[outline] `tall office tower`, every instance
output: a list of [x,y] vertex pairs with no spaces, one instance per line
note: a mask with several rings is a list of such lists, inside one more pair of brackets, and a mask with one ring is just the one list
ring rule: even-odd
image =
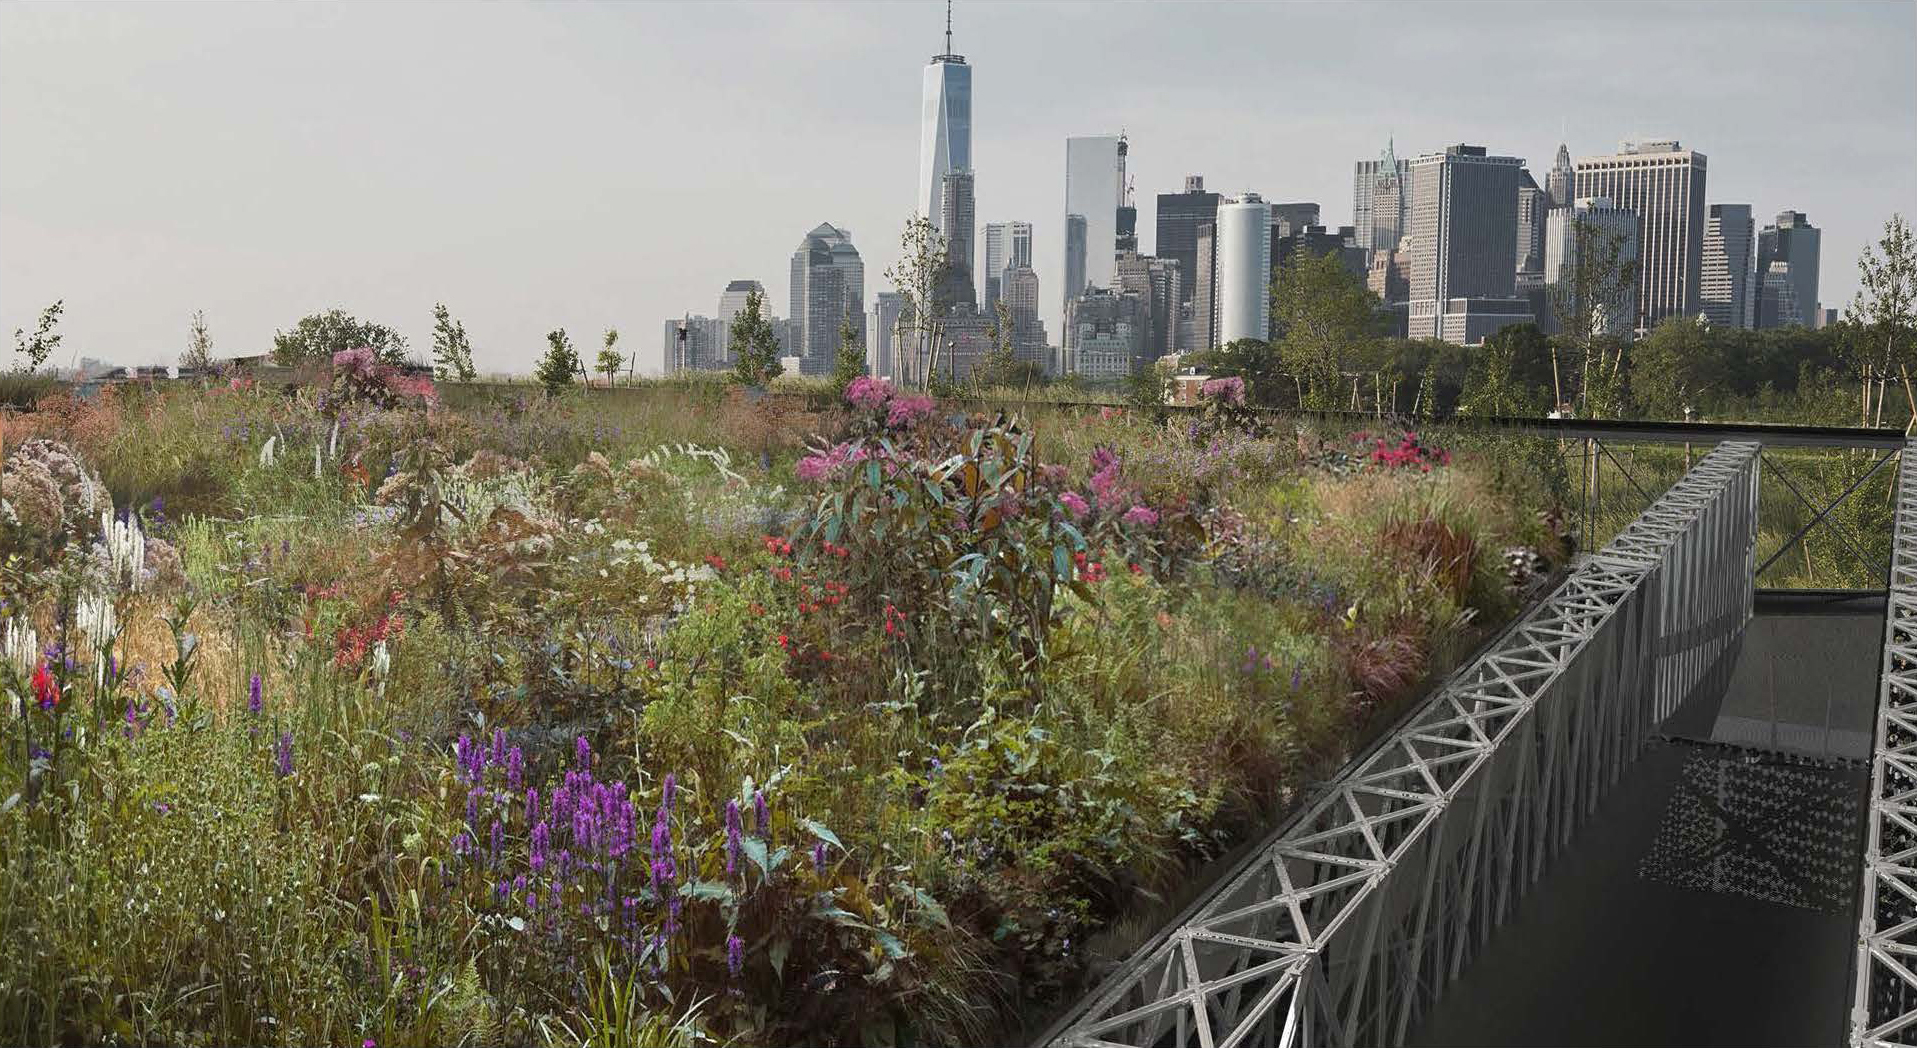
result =
[[1395,157],[1395,142],[1388,139],[1387,147],[1378,160],[1356,162],[1354,166],[1354,225],[1359,245],[1368,251],[1395,249],[1401,236],[1406,200],[1408,162]]
[[1001,281],[1003,270],[1007,268],[1008,223],[988,223],[984,228],[983,289],[982,311],[988,315],[995,315],[995,306],[1001,295]]
[[1334,255],[1347,272],[1361,281],[1367,277],[1366,251],[1358,245],[1354,227],[1344,226],[1330,232],[1320,225],[1309,225],[1293,229],[1286,235],[1276,235],[1281,226],[1274,222],[1271,255],[1274,285],[1283,279],[1283,269],[1293,256],[1300,253],[1313,258]]
[[1145,361],[1155,360],[1173,351],[1172,337],[1176,322],[1180,278],[1177,261],[1140,255],[1133,251],[1122,251],[1115,260],[1114,287],[1138,294],[1145,303],[1143,351]]
[[[1580,262],[1578,227],[1584,227],[1584,245],[1599,245],[1613,238],[1622,238],[1617,258],[1624,262],[1639,256],[1636,242],[1640,223],[1637,213],[1619,207],[1606,198],[1580,198],[1569,207],[1550,210],[1546,225],[1544,277],[1546,286],[1555,290],[1554,297],[1575,316],[1590,312],[1596,334],[1620,334],[1628,332],[1636,321],[1636,288],[1625,289],[1614,302],[1575,303],[1567,300],[1576,284],[1564,285],[1575,280]],[[1557,321],[1554,310],[1550,321],[1554,327]]]
[[1119,137],[1117,161],[1118,205],[1115,217],[1115,252],[1137,251],[1137,211],[1133,197],[1132,186],[1126,171],[1128,152],[1128,143],[1122,132]]
[[1637,330],[1647,331],[1665,317],[1693,317],[1699,312],[1703,237],[1706,214],[1704,199],[1707,165],[1705,153],[1682,149],[1676,139],[1624,143],[1616,155],[1580,158],[1575,165],[1575,198],[1608,198],[1616,207],[1636,212],[1639,218],[1639,246]]
[[825,222],[808,233],[794,254],[791,266],[790,302],[791,354],[800,358],[801,374],[828,374],[838,354],[840,324],[849,317],[857,329],[863,330],[865,315],[863,307],[863,263],[847,232]]
[[1529,304],[1515,298],[1515,258],[1519,157],[1490,156],[1482,146],[1456,145],[1442,153],[1419,156],[1410,165],[1411,201],[1409,219],[1413,256],[1407,329],[1411,338],[1438,338],[1458,344],[1476,344],[1503,326],[1532,320]]
[[1541,276],[1544,264],[1543,251],[1545,224],[1549,206],[1547,194],[1540,188],[1527,170],[1520,168],[1517,201],[1516,273],[1523,277]]
[[1573,201],[1572,195],[1575,185],[1575,172],[1567,146],[1561,142],[1553,166],[1547,177],[1545,189],[1549,200],[1549,208],[1570,207]]
[[[1759,287],[1765,292],[1759,303],[1758,327],[1812,326],[1821,307],[1818,302],[1819,262],[1821,231],[1810,224],[1803,212],[1787,211],[1778,213],[1774,224],[1763,227],[1757,238],[1756,270]],[[1791,293],[1786,300],[1769,290],[1777,284],[1771,274],[1781,264],[1786,264]]]
[[975,207],[973,173],[969,170],[948,172],[944,177],[942,231],[946,238],[948,264],[938,298],[943,307],[942,313],[954,310],[976,310],[977,300],[974,264]]
[[1274,238],[1299,234],[1309,227],[1320,225],[1320,206],[1314,202],[1289,202],[1285,203],[1270,203],[1271,234]]
[[1030,222],[1013,221],[1008,223],[1009,252],[1004,268],[1029,267],[1033,265],[1032,254],[1032,238],[1033,228]]
[[743,310],[751,293],[756,291],[762,299],[762,311],[769,315],[771,310],[763,285],[757,280],[742,279],[730,281],[720,296],[717,313],[714,319],[717,327],[718,352],[723,363],[728,366],[736,362],[731,354],[730,337],[731,325],[737,314]]
[[1760,327],[1779,328],[1793,326],[1811,326],[1813,320],[1798,298],[1796,284],[1791,264],[1781,259],[1773,259],[1765,268],[1761,282],[1758,286],[1758,315]]
[[[1073,216],[1082,216],[1084,236],[1082,283],[1066,285],[1063,301],[1074,300],[1085,286],[1110,287],[1112,279],[1118,211],[1121,204],[1120,187],[1121,170],[1120,135],[1074,136],[1067,139],[1065,211],[1070,222]],[[1071,276],[1068,254],[1067,275]]]
[[1710,204],[1708,210],[1702,253],[1700,284],[1701,311],[1714,327],[1748,329],[1755,326],[1754,223],[1750,204]]
[[898,378],[898,322],[903,304],[903,296],[896,292],[877,292],[873,309],[868,314],[867,326],[868,368],[873,376],[885,378]]
[[1219,194],[1206,192],[1202,175],[1186,176],[1184,192],[1175,194],[1158,194],[1156,198],[1156,232],[1155,249],[1157,257],[1176,261],[1184,278],[1181,283],[1181,301],[1190,302],[1195,291],[1193,276],[1197,270],[1197,231],[1200,224],[1214,222],[1219,201]]
[[1192,303],[1194,341],[1180,351],[1202,350],[1216,347],[1217,317],[1216,305],[1217,273],[1217,229],[1215,220],[1201,223],[1196,230],[1196,267],[1192,278],[1194,289]]
[[971,69],[962,56],[953,53],[949,3],[948,3],[944,53],[933,56],[923,73],[921,140],[917,212],[939,226],[939,231],[949,237],[952,233],[943,227],[945,175],[956,171],[971,172]]
[[1012,339],[1015,357],[1022,362],[1036,363],[1043,367],[1049,367],[1045,328],[1039,314],[1040,303],[1038,277],[1029,264],[1010,266],[1003,274],[1004,299],[1012,318]]
[[694,315],[666,320],[664,325],[663,370],[668,374],[680,374],[692,371],[722,370],[731,364],[723,357],[723,348],[718,336],[720,326],[717,319]]
[[1221,346],[1240,339],[1269,340],[1271,266],[1270,205],[1254,192],[1220,203],[1217,220],[1216,277],[1216,343]]
[[1064,258],[1063,265],[1066,287],[1077,291],[1068,291],[1066,297],[1068,302],[1082,292],[1088,281],[1087,259],[1088,221],[1084,215],[1068,213],[1065,217]]

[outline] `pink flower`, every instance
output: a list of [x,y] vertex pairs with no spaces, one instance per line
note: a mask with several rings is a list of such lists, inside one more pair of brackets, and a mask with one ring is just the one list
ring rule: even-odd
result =
[[915,424],[932,416],[936,410],[936,403],[932,398],[924,396],[897,398],[891,401],[887,417],[887,426],[893,428],[904,428]]
[[1085,499],[1076,493],[1067,491],[1058,497],[1058,501],[1070,511],[1074,518],[1082,518],[1089,510],[1089,506]]
[[335,369],[347,371],[359,375],[370,374],[377,362],[374,351],[369,347],[359,347],[338,352],[334,354],[332,362]]
[[1128,525],[1147,527],[1155,526],[1159,520],[1159,514],[1145,505],[1135,505],[1123,514],[1122,521]]
[[889,382],[884,379],[861,375],[849,384],[846,391],[846,400],[853,406],[866,411],[875,411],[884,406],[894,393]]
[[1200,385],[1200,394],[1205,399],[1218,401],[1235,406],[1244,405],[1246,398],[1244,381],[1241,377],[1233,376],[1229,377],[1209,380]]

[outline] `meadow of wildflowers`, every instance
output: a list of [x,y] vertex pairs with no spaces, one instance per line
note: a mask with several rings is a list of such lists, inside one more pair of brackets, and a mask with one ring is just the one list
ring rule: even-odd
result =
[[1082,988],[1204,866],[1265,826],[1523,599],[1525,577],[1564,558],[1549,483],[1417,433],[1321,433],[1232,412],[1243,389],[1207,389],[1222,410],[1170,421],[1116,409],[981,416],[861,377],[837,399],[814,391],[748,401],[714,385],[670,384],[547,400],[519,390],[437,389],[350,352],[291,390],[235,382],[48,398],[3,420],[0,597],[0,1039],[10,1043],[374,1044],[1002,1044]]

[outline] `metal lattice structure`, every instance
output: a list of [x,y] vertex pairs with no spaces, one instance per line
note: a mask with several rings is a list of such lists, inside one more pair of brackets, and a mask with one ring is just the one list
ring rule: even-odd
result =
[[1179,925],[1131,960],[1089,998],[1054,1043],[1081,1046],[1291,1046],[1395,1044],[1472,956],[1639,751],[1651,729],[1733,657],[1751,608],[1760,448],[1753,443],[1721,443],[1609,545],[1580,564],[1564,583],[1307,808]]
[[1917,452],[1917,440],[1906,445],[1900,463],[1874,751],[1850,1037],[1851,1045],[1917,1045]]

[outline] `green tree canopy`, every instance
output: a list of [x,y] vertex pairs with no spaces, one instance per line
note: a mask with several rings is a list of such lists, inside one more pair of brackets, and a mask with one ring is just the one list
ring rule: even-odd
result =
[[63,300],[58,300],[43,310],[34,333],[30,336],[22,329],[15,330],[16,351],[26,359],[27,370],[32,371],[38,370],[57,347],[63,336],[55,330],[63,311]]
[[834,395],[842,395],[851,382],[866,373],[866,350],[859,328],[854,322],[853,315],[849,312],[843,317],[839,331],[840,343],[831,379]]
[[608,388],[612,387],[617,371],[625,364],[625,357],[615,348],[620,334],[615,328],[608,328],[604,334],[602,348],[596,360],[596,369],[607,375]]
[[1458,406],[1458,414],[1476,418],[1534,416],[1541,413],[1551,394],[1551,389],[1536,382],[1535,377],[1539,372],[1549,373],[1552,348],[1550,342],[1533,323],[1507,327],[1490,336],[1476,354]]
[[470,382],[477,376],[468,339],[462,324],[452,318],[448,309],[443,303],[436,303],[434,309],[435,324],[433,354],[436,374],[439,378]]
[[732,320],[729,329],[729,351],[735,359],[734,379],[744,385],[761,387],[784,372],[779,357],[779,341],[765,312],[762,292],[755,289],[748,293],[746,304]]
[[549,396],[556,396],[572,386],[574,376],[582,370],[582,364],[565,331],[562,327],[546,335],[549,347],[535,373],[535,377]]
[[394,329],[382,324],[360,320],[338,308],[302,318],[291,331],[275,331],[272,359],[275,364],[291,367],[312,363],[330,362],[335,353],[365,347],[373,349],[381,362],[396,366],[406,362],[406,340]]
[[1346,370],[1374,370],[1377,363],[1366,351],[1376,347],[1378,300],[1333,252],[1315,256],[1301,250],[1288,258],[1272,287],[1274,328],[1282,333],[1278,345],[1279,356],[1299,389],[1301,405],[1314,411],[1340,408]]

